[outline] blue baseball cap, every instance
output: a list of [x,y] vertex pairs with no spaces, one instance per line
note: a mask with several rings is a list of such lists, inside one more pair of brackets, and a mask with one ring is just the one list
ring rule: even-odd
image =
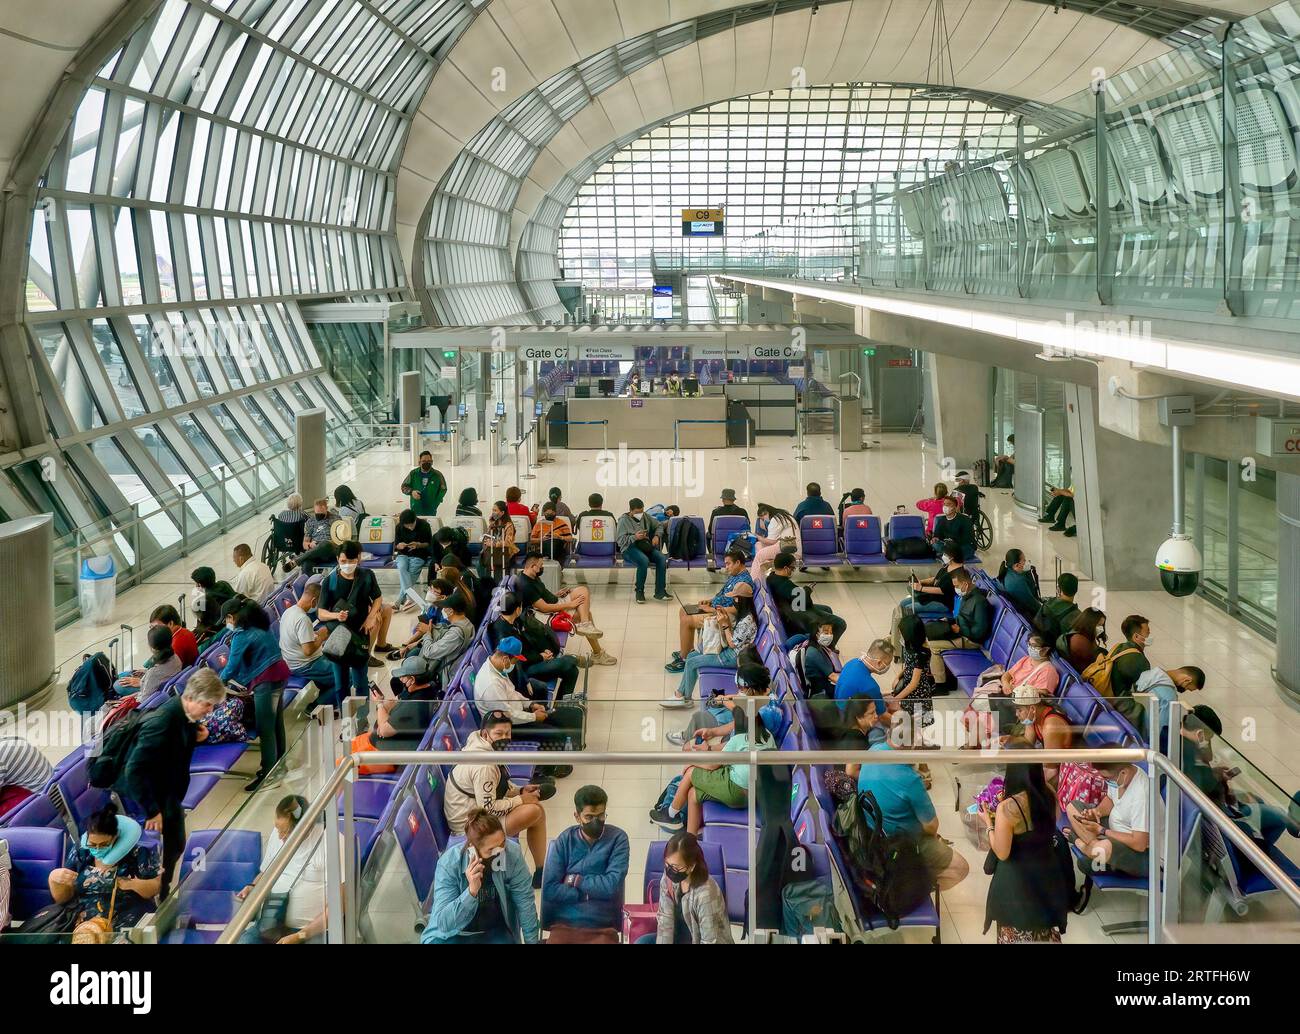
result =
[[496,652],[508,655],[517,660],[523,660],[527,659],[522,655],[522,644],[519,638],[513,636],[509,636],[500,640],[496,648]]

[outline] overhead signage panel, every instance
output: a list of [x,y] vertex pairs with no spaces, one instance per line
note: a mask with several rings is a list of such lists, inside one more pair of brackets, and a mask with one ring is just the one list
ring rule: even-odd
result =
[[599,361],[632,361],[635,357],[635,346],[631,344],[608,344],[583,341],[579,346],[578,358],[582,360]]

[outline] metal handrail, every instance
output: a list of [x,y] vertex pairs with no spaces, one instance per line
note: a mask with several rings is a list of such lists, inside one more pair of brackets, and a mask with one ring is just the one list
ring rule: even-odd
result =
[[[1154,749],[1135,748],[1040,749],[1032,751],[1032,760],[1022,751],[992,750],[988,751],[904,749],[886,751],[751,751],[734,753],[730,763],[746,764],[750,770],[750,786],[757,786],[755,769],[759,766],[855,763],[865,765],[937,763],[987,765],[991,756],[1035,764],[1060,764],[1068,762],[1147,763],[1169,778],[1293,904],[1300,908],[1300,888],[1245,835],[1170,759]],[[361,765],[413,765],[440,764],[482,760],[481,752],[453,751],[379,751],[347,754],[306,809],[285,844],[255,881],[254,887],[218,938],[217,944],[233,944],[260,911],[272,889],[298,850],[316,833],[316,822],[335,807],[340,788],[344,791],[345,826],[352,827],[351,790],[355,770]],[[564,752],[565,761],[575,764],[631,765],[635,764],[680,765],[684,759],[680,751],[645,752]],[[552,764],[556,759],[555,751],[511,751],[510,759],[513,764]],[[355,837],[344,835],[345,881],[355,888]],[[754,794],[750,795],[751,834],[754,814]],[[1150,851],[1160,850],[1153,837]],[[336,849],[327,838],[327,852]]]

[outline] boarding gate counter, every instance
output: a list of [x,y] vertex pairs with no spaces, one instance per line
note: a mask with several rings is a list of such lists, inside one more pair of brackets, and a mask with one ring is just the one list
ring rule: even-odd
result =
[[728,401],[723,395],[706,395],[697,397],[647,396],[597,398],[570,398],[567,403],[568,437],[567,447],[571,449],[588,449],[617,448],[620,442],[630,448],[656,449],[689,448],[726,448],[728,440],[726,424]]

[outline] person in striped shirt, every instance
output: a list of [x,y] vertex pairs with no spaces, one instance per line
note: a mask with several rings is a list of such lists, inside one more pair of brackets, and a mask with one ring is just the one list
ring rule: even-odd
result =
[[0,817],[27,798],[44,790],[53,776],[53,768],[38,749],[25,739],[14,736],[0,736]]

